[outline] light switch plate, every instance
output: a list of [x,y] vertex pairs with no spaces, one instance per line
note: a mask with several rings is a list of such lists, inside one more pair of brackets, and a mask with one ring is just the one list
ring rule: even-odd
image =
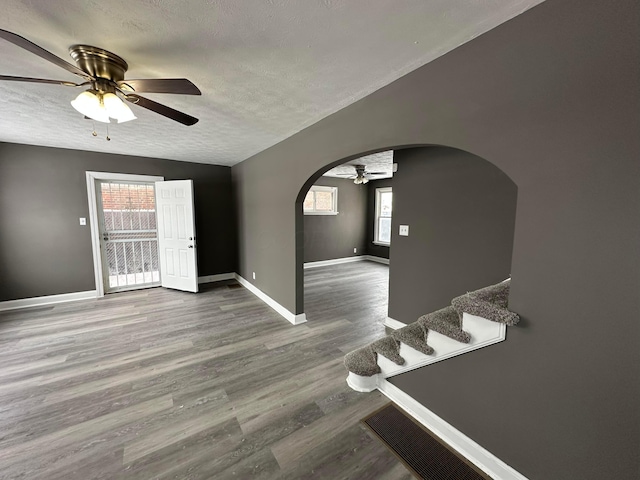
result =
[[86,224],[86,218],[82,217],[80,217],[79,220],[79,224],[83,226],[87,225]]
[[402,236],[408,236],[409,234],[409,226],[407,225],[400,225],[399,228],[399,235]]

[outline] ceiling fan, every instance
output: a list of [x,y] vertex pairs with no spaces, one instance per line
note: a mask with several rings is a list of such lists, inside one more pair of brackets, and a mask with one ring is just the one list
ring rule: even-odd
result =
[[340,176],[346,176],[351,179],[353,179],[355,184],[364,184],[368,183],[371,178],[370,177],[378,176],[383,175],[387,175],[387,172],[366,172],[366,165],[354,165],[356,173],[355,175],[351,174],[337,174]]
[[17,34],[0,29],[0,37],[82,78],[85,82],[79,83],[57,80],[0,75],[0,80],[52,84],[73,87],[90,86],[70,103],[78,111],[87,117],[105,123],[110,123],[110,117],[120,123],[135,119],[135,115],[123,100],[154,112],[185,125],[190,126],[198,122],[197,118],[138,95],[136,92],[181,94],[188,95],[201,95],[200,90],[191,82],[184,78],[158,79],[124,79],[129,65],[120,57],[103,49],[87,45],[73,45],[68,49],[77,66],[64,60]]

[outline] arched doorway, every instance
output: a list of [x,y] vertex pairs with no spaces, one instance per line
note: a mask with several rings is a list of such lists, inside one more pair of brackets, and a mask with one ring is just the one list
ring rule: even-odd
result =
[[[394,210],[392,222],[392,246],[390,254],[389,293],[389,317],[402,323],[411,323],[419,316],[447,305],[454,296],[498,282],[510,276],[517,197],[517,186],[508,176],[493,164],[473,154],[452,147],[424,146],[396,148],[395,161],[399,170],[393,177],[394,199]],[[304,219],[302,213],[302,202],[308,190],[323,173],[345,160],[330,163],[311,177],[301,189],[296,204],[296,244],[298,275],[296,284],[299,301],[304,304]],[[398,234],[400,225],[408,226],[408,236]]]

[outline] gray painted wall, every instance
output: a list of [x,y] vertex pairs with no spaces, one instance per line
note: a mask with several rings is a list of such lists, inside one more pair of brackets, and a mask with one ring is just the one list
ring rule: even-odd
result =
[[300,191],[330,166],[366,153],[404,146],[433,145],[452,146],[485,158],[505,172],[519,186],[512,266],[511,307],[524,318],[519,326],[509,329],[507,342],[425,368],[395,382],[421,399],[426,406],[531,479],[563,478],[637,478],[640,447],[640,321],[640,221],[640,104],[638,95],[640,46],[638,31],[639,2],[622,0],[615,3],[549,0],[248,160],[232,168],[239,202],[240,272],[247,279],[251,270],[259,273],[257,286],[292,312],[303,312],[302,269],[303,231]]
[[367,208],[366,231],[366,254],[369,255],[389,259],[390,251],[390,247],[381,245],[377,245],[373,243],[375,232],[375,207],[376,188],[393,187],[393,178],[388,179],[384,179],[371,181],[367,184]]
[[[338,187],[338,215],[304,215],[304,262],[311,262],[363,255],[365,250],[367,195],[366,186],[355,185],[352,180],[322,177],[314,183],[317,185]],[[355,247],[358,253],[352,252]]]
[[[499,282],[509,277],[514,235],[517,194],[517,187],[505,174],[492,164],[474,155],[450,148],[430,147],[396,151],[394,159],[399,169],[394,175],[394,211],[392,221],[392,247],[389,284],[389,317],[407,323],[412,323],[421,315],[432,312],[449,305],[453,297]],[[398,236],[399,224],[409,225],[409,236]]]
[[237,242],[235,212],[231,187],[231,169],[227,167],[136,157],[23,145],[0,143],[0,301],[91,290],[95,289],[92,251],[89,225],[80,227],[78,218],[89,217],[85,171],[100,171],[164,176],[166,180],[192,178],[194,182],[196,225],[198,240],[198,263],[199,275],[235,272],[237,264]]

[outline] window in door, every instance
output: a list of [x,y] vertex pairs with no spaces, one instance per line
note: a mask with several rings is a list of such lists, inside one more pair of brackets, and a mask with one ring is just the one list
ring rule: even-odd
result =
[[389,246],[391,241],[392,198],[392,187],[376,188],[376,207],[374,233],[374,244]]

